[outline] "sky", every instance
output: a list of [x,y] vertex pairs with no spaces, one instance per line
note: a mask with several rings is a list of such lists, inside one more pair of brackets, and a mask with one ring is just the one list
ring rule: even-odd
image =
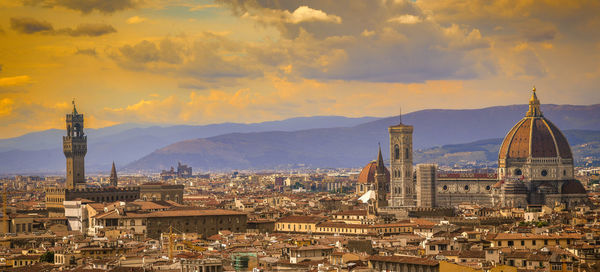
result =
[[199,1],[147,0],[0,0],[0,138],[14,137],[30,132],[64,127],[65,114],[71,110],[74,98],[79,112],[85,114],[87,128],[97,128],[124,123],[175,124],[199,125],[226,122],[259,122],[300,116],[339,115],[352,117],[396,115],[400,109],[404,112],[435,108],[458,109],[527,103],[534,85],[542,103],[587,105],[600,103],[600,0],[569,1],[547,0],[498,1],[480,0],[301,0],[214,0]]

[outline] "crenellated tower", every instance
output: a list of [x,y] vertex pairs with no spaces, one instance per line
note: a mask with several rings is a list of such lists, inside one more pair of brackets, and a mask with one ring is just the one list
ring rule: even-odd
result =
[[84,158],[87,152],[87,137],[84,133],[84,118],[83,114],[79,114],[76,109],[75,103],[73,100],[73,112],[66,115],[66,123],[67,135],[63,137],[63,151],[66,158],[66,185],[67,189],[74,189],[85,184],[85,169]]

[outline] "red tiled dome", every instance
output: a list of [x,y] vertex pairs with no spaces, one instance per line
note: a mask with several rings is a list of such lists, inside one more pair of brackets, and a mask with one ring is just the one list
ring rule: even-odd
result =
[[536,97],[534,88],[534,92],[530,101],[530,108],[526,116],[513,127],[506,136],[501,146],[499,154],[499,159],[525,159],[530,156],[534,158],[544,158],[559,157],[563,159],[572,159],[572,153],[568,142],[566,138],[558,128],[554,124],[544,117],[539,109],[539,102]]
[[[375,183],[375,175],[377,167],[377,163],[376,161],[372,161],[366,165],[361,171],[358,177],[358,183],[369,184]],[[385,171],[386,175],[385,179],[388,184],[389,184],[390,180],[390,173],[386,166]]]

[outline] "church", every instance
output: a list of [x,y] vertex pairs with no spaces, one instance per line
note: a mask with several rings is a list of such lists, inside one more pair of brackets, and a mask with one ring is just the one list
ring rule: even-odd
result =
[[583,185],[574,178],[574,162],[569,143],[563,133],[549,120],[542,113],[535,88],[533,88],[528,110],[525,115],[506,135],[499,150],[497,172],[493,174],[471,173],[438,173],[436,164],[418,164],[413,172],[412,151],[412,140],[413,126],[401,123],[388,127],[390,143],[390,169],[383,170],[391,177],[381,180],[388,182],[377,186],[390,189],[387,191],[377,190],[367,191],[366,188],[375,188],[375,162],[369,163],[360,173],[356,193],[360,195],[373,194],[373,199],[379,199],[378,193],[386,194],[388,209],[396,209],[421,207],[426,208],[454,207],[462,203],[471,203],[489,207],[526,207],[530,205],[546,205],[552,207],[563,205],[568,208],[585,203],[587,199],[587,193]]

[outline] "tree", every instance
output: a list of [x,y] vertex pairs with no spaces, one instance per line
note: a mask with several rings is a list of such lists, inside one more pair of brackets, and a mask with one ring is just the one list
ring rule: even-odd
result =
[[48,251],[46,252],[40,256],[40,262],[43,262],[54,263],[54,252]]

